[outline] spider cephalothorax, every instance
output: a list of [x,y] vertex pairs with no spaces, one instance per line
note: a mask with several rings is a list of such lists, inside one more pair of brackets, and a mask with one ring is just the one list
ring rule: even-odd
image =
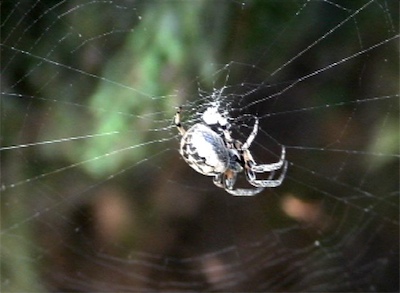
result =
[[[203,114],[202,118],[203,122],[198,123],[186,130],[182,127],[180,118],[181,110],[181,106],[177,112],[174,119],[176,126],[182,136],[180,146],[180,153],[184,159],[193,169],[202,174],[208,176],[214,176],[213,183],[219,187],[223,188],[229,193],[238,196],[251,196],[257,194],[267,187],[277,187],[281,184],[285,176],[288,164],[285,158],[285,149],[282,145],[282,150],[280,160],[275,163],[258,165],[254,160],[249,150],[250,146],[257,134],[258,130],[258,120],[256,117],[254,126],[251,133],[244,144],[238,140],[231,138],[230,125],[225,117],[219,113],[217,107],[209,107]],[[247,181],[256,188],[247,189],[239,188],[234,190],[234,185],[236,181],[237,174],[243,171],[246,175]],[[255,173],[264,173],[271,172],[270,178],[263,180],[256,179]],[[283,169],[281,174],[278,179],[272,179],[274,171]],[[222,134],[216,132],[212,128],[218,129]]]

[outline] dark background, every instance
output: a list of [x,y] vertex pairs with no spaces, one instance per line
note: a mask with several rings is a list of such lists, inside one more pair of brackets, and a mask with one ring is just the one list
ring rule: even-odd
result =
[[[2,1],[1,6],[1,128],[2,234],[1,283],[3,292],[159,291],[399,291],[398,230],[399,170],[398,45],[398,1],[384,1],[244,1]],[[179,136],[171,121],[177,105],[184,106],[183,122],[187,128],[199,117],[214,89],[226,86],[222,99],[235,119],[233,126],[239,139],[245,140],[253,123],[239,118],[252,113],[260,118],[260,130],[252,149],[258,162],[276,162],[281,144],[286,145],[289,170],[283,185],[250,198],[233,197],[213,185],[212,179],[194,173],[178,155]]]

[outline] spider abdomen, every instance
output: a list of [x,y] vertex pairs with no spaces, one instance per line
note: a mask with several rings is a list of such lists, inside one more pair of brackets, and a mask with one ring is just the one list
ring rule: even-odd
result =
[[221,137],[206,125],[200,124],[194,124],[184,135],[181,141],[180,149],[180,153],[184,159],[193,169],[202,174],[208,176],[214,176],[225,172],[229,166],[230,156],[229,158],[229,153]]

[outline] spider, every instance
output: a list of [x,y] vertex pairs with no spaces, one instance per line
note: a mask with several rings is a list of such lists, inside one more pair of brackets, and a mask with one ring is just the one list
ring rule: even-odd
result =
[[[257,164],[250,153],[249,149],[258,132],[258,120],[255,116],[255,123],[253,129],[245,143],[243,143],[231,137],[230,126],[226,118],[219,113],[217,107],[209,107],[203,114],[202,118],[203,122],[198,123],[185,130],[181,123],[181,115],[182,107],[179,107],[174,117],[174,122],[182,137],[180,143],[180,154],[189,166],[201,174],[208,176],[214,176],[213,183],[217,186],[224,189],[229,193],[235,196],[252,196],[258,194],[267,187],[276,187],[280,185],[284,179],[286,174],[288,164],[285,158],[285,147],[282,146],[281,156],[279,161],[271,164]],[[244,172],[247,180],[254,188],[234,188],[238,173]],[[255,173],[264,173],[271,172],[269,178],[265,180],[258,180]],[[272,179],[275,173],[278,169],[283,169],[278,179]]]

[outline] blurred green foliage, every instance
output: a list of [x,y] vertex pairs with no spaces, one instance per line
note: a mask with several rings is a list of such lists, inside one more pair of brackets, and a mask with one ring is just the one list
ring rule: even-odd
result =
[[[22,185],[2,194],[2,228],[13,228],[2,237],[2,284],[7,286],[8,291],[41,290],[42,257],[55,261],[52,249],[43,245],[45,236],[37,227],[55,235],[59,246],[64,248],[70,244],[56,222],[61,219],[68,225],[84,229],[93,218],[80,210],[77,214],[84,214],[84,224],[74,222],[64,208],[75,208],[90,197],[78,188],[80,183],[89,190],[99,182],[169,147],[168,143],[156,143],[164,138],[172,139],[176,132],[171,122],[177,106],[198,98],[197,85],[209,90],[218,85],[216,72],[233,60],[245,65],[229,73],[229,84],[252,83],[260,87],[259,101],[267,96],[263,91],[270,86],[279,87],[358,52],[393,34],[390,23],[398,23],[398,12],[383,14],[381,7],[372,5],[335,32],[326,36],[311,50],[304,50],[355,10],[346,11],[328,1],[90,1],[4,1],[1,14],[13,16],[2,24],[2,62],[10,61],[2,74],[3,90],[24,97],[2,105],[2,145],[10,145],[97,134],[104,136],[38,146],[5,153],[2,159],[2,176],[12,183],[58,170],[63,171]],[[299,146],[323,148],[339,139],[351,143],[342,148],[397,155],[399,145],[398,112],[382,112],[369,103],[365,115],[355,116],[363,111],[363,104],[350,104],[345,107],[330,107],[328,113],[322,108],[313,112],[313,119],[307,120],[310,110],[281,117],[275,135],[283,137],[282,142]],[[379,48],[381,55],[370,52],[343,64],[300,84],[288,96],[282,95],[272,106],[287,111],[395,93],[398,87],[398,62],[394,62],[397,52],[395,46]],[[325,164],[334,163],[327,148],[318,154],[307,152],[304,158],[290,154],[296,165],[323,171]],[[392,156],[367,156],[367,164],[373,170],[395,165]],[[269,215],[269,225],[292,225],[291,219],[279,219],[277,209]],[[378,173],[376,179],[389,177],[387,190],[393,185],[393,167]],[[268,99],[255,109],[261,113],[270,113]],[[365,1],[346,1],[344,6],[359,9]],[[137,184],[129,177],[121,186],[130,187],[133,195]],[[147,205],[140,213],[148,218],[157,217]],[[203,221],[213,218],[194,209],[193,214]],[[291,177],[306,185],[308,179],[291,172]],[[163,241],[164,233],[154,233],[154,242]],[[156,194],[160,177],[169,174],[157,174],[154,179]],[[214,207],[217,215],[228,206],[225,201],[223,206]],[[341,177],[339,183],[359,185]],[[175,206],[174,197],[165,197],[171,201],[163,205]],[[345,129],[348,137],[341,136],[342,126],[353,126]],[[266,210],[261,204],[256,211],[264,215]],[[252,228],[244,221],[245,230],[252,234]],[[335,216],[341,219],[340,208],[335,208]],[[127,241],[130,245],[138,239],[136,235]],[[171,235],[181,226],[167,229]],[[164,173],[170,173],[170,166],[163,166]],[[387,10],[391,11],[395,5],[389,1]],[[64,200],[72,194],[71,204]],[[84,181],[82,173],[93,181]],[[341,203],[338,194],[334,206]],[[353,166],[348,159],[344,159],[347,166]],[[177,149],[177,141],[173,140],[173,148]],[[275,123],[272,116],[267,125]],[[78,242],[74,229],[73,240]],[[316,190],[321,187],[312,182]],[[170,224],[165,217],[165,227]],[[97,239],[88,237],[95,244]],[[193,188],[197,182],[190,181]]]
[[[157,139],[157,134],[147,131],[161,126],[151,120],[160,118],[150,114],[158,112],[173,117],[175,107],[183,101],[177,101],[173,94],[182,87],[192,92],[193,88],[186,88],[192,76],[203,76],[209,79],[214,69],[212,65],[216,57],[215,54],[218,50],[215,36],[221,36],[221,27],[216,27],[214,32],[205,31],[204,26],[200,24],[205,14],[212,14],[214,10],[208,1],[177,2],[169,1],[157,1],[146,4],[144,10],[140,14],[140,20],[127,36],[118,50],[105,60],[105,65],[100,73],[102,77],[90,98],[89,105],[91,109],[91,133],[104,133],[115,131],[126,134],[119,136],[118,141],[108,138],[87,140],[82,148],[75,148],[67,153],[71,160],[92,161],[82,166],[91,174],[99,177],[116,172],[128,161],[137,162],[149,155],[148,148],[140,147],[130,150],[128,155],[116,155],[110,160],[93,160],[92,159],[124,146],[139,145],[149,140]],[[91,17],[96,18],[96,9]],[[109,24],[103,23],[104,27]],[[197,84],[192,83],[192,87]]]

